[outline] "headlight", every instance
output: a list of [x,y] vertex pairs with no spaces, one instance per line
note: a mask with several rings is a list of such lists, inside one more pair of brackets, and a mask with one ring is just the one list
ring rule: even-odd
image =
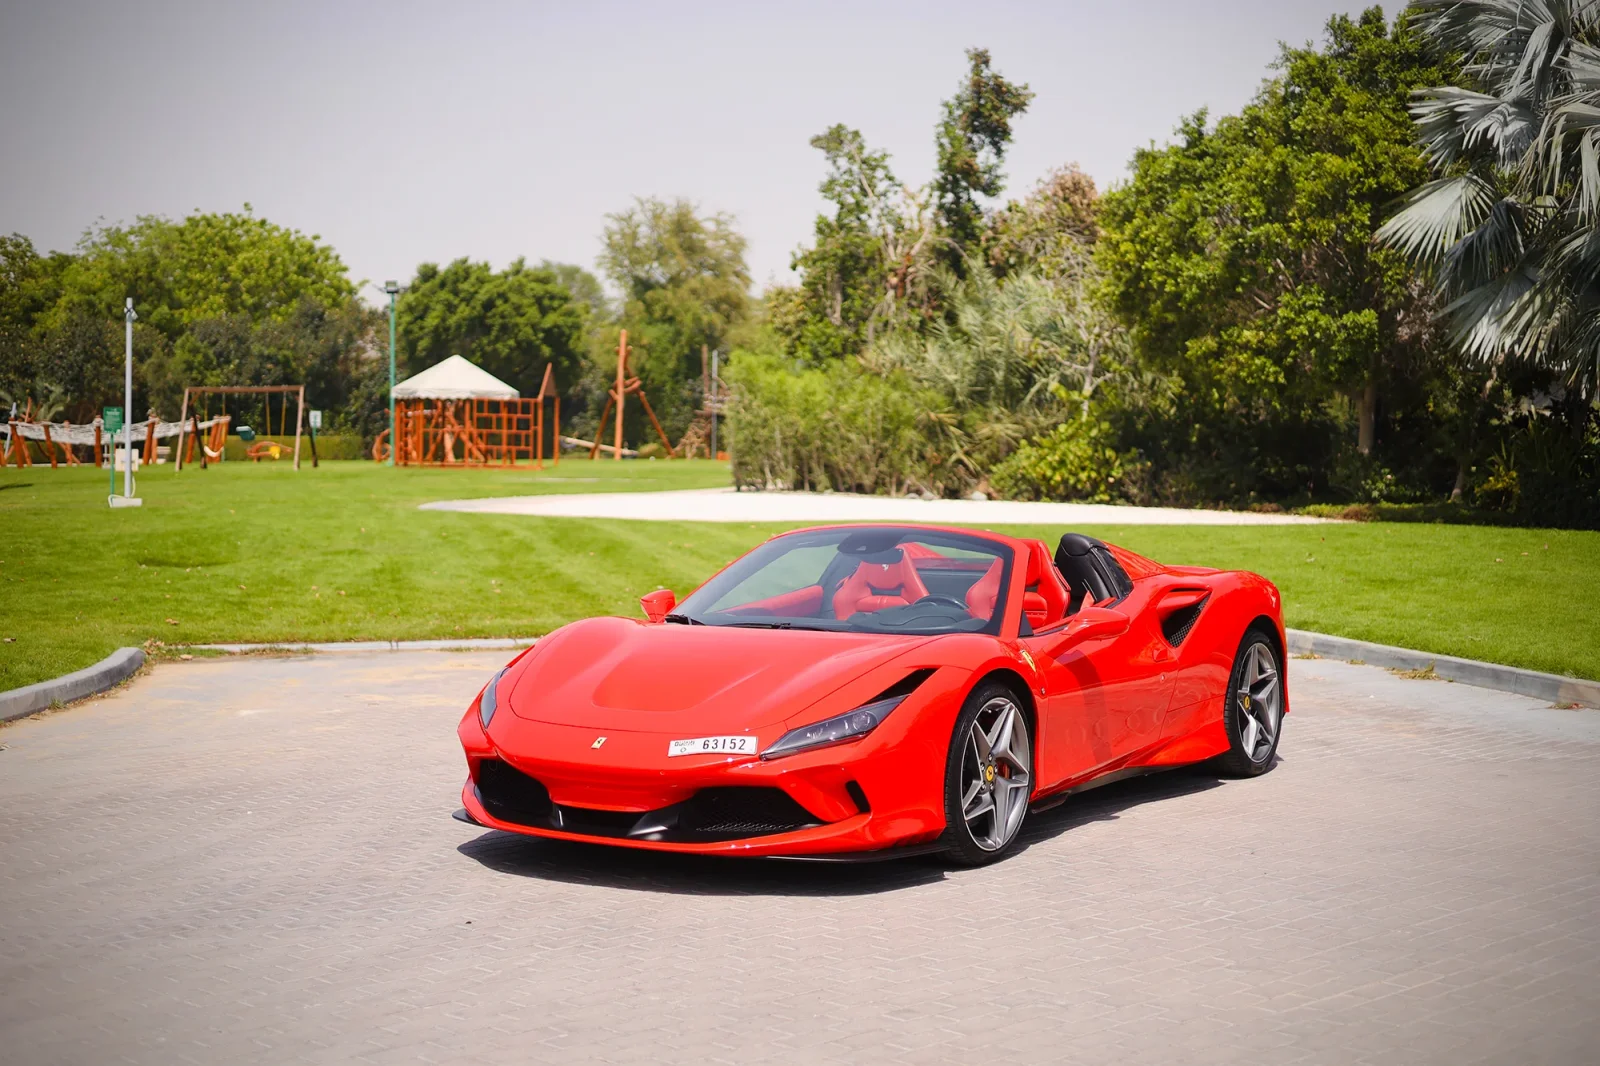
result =
[[479,714],[482,727],[486,731],[495,712],[497,704],[497,687],[499,681],[509,667],[503,668],[492,677],[481,694],[479,701]]
[[861,737],[872,731],[896,707],[906,699],[908,693],[877,700],[844,714],[813,724],[791,730],[761,754],[761,759],[773,759]]

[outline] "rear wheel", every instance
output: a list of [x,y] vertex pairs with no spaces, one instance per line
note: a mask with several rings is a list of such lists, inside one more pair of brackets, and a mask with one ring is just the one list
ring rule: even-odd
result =
[[1231,749],[1217,760],[1218,769],[1233,776],[1257,776],[1270,768],[1281,734],[1283,699],[1282,666],[1275,644],[1269,634],[1258,628],[1251,628],[1241,643],[1225,696],[1224,717]]
[[979,685],[967,699],[952,736],[947,765],[945,801],[947,827],[944,840],[951,858],[965,865],[981,865],[998,860],[1014,849],[1031,800],[1033,760],[1028,718],[1012,688],[994,680]]

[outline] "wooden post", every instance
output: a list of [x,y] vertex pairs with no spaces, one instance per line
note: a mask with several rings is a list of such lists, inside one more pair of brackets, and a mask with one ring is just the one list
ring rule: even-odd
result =
[[10,423],[10,445],[12,457],[18,469],[27,466],[31,467],[32,463],[27,441],[19,435],[18,422],[13,419]]
[[595,459],[599,457],[601,445],[600,439],[603,433],[606,420],[610,413],[615,397],[608,391],[608,398],[604,406],[600,417],[597,423],[596,439],[592,444],[590,458]]
[[623,436],[623,418],[625,379],[625,365],[627,349],[627,333],[625,329],[620,331],[616,379],[616,411],[614,445],[615,449],[614,458],[620,462],[622,458]]
[[155,429],[159,420],[153,416],[146,423],[147,434],[142,459],[142,463],[153,465],[156,459],[156,438]]
[[[298,400],[294,460],[294,468],[297,472],[300,468],[300,456],[301,440],[304,417],[304,387],[302,384],[298,390]],[[286,407],[287,393],[284,397]]]
[[182,471],[184,460],[185,427],[188,421],[187,417],[189,404],[190,388],[186,387],[184,393],[181,406],[179,424],[179,432],[176,444],[175,471]]
[[102,430],[103,424],[101,419],[97,417],[94,423],[95,441],[94,446],[95,464],[97,469],[102,467],[102,457],[101,453],[102,445]]
[[557,394],[553,399],[554,422],[552,440],[553,447],[552,466],[558,465],[561,452],[560,423],[560,398]]
[[655,415],[642,388],[637,389],[640,401],[666,450],[668,459],[676,458],[676,452]]
[[49,422],[41,422],[43,432],[44,450],[49,459],[52,470],[57,469],[57,461],[54,443],[51,435]]

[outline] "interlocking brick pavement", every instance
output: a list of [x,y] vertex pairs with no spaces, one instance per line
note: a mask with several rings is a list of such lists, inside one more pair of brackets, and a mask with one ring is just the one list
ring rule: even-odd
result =
[[1323,660],[1291,663],[1294,706],[1278,767],[1252,782],[1182,771],[1093,791],[1032,820],[1024,851],[993,868],[956,871],[926,860],[844,867],[692,859],[525,840],[450,821],[464,768],[452,733],[461,708],[504,655],[422,653],[167,664],[114,695],[0,731],[0,1058],[7,1064],[309,1062],[1104,1063],[1597,1063],[1600,1048],[1600,711],[1558,711],[1527,699]]

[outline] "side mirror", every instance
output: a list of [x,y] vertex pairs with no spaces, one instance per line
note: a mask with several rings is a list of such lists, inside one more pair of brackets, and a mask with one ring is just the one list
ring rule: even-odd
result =
[[1111,609],[1091,606],[1083,608],[1068,621],[1065,634],[1075,643],[1118,636],[1126,632],[1131,624],[1127,615]]
[[640,603],[647,618],[650,623],[661,623],[677,604],[676,595],[671,589],[660,589],[640,597]]

